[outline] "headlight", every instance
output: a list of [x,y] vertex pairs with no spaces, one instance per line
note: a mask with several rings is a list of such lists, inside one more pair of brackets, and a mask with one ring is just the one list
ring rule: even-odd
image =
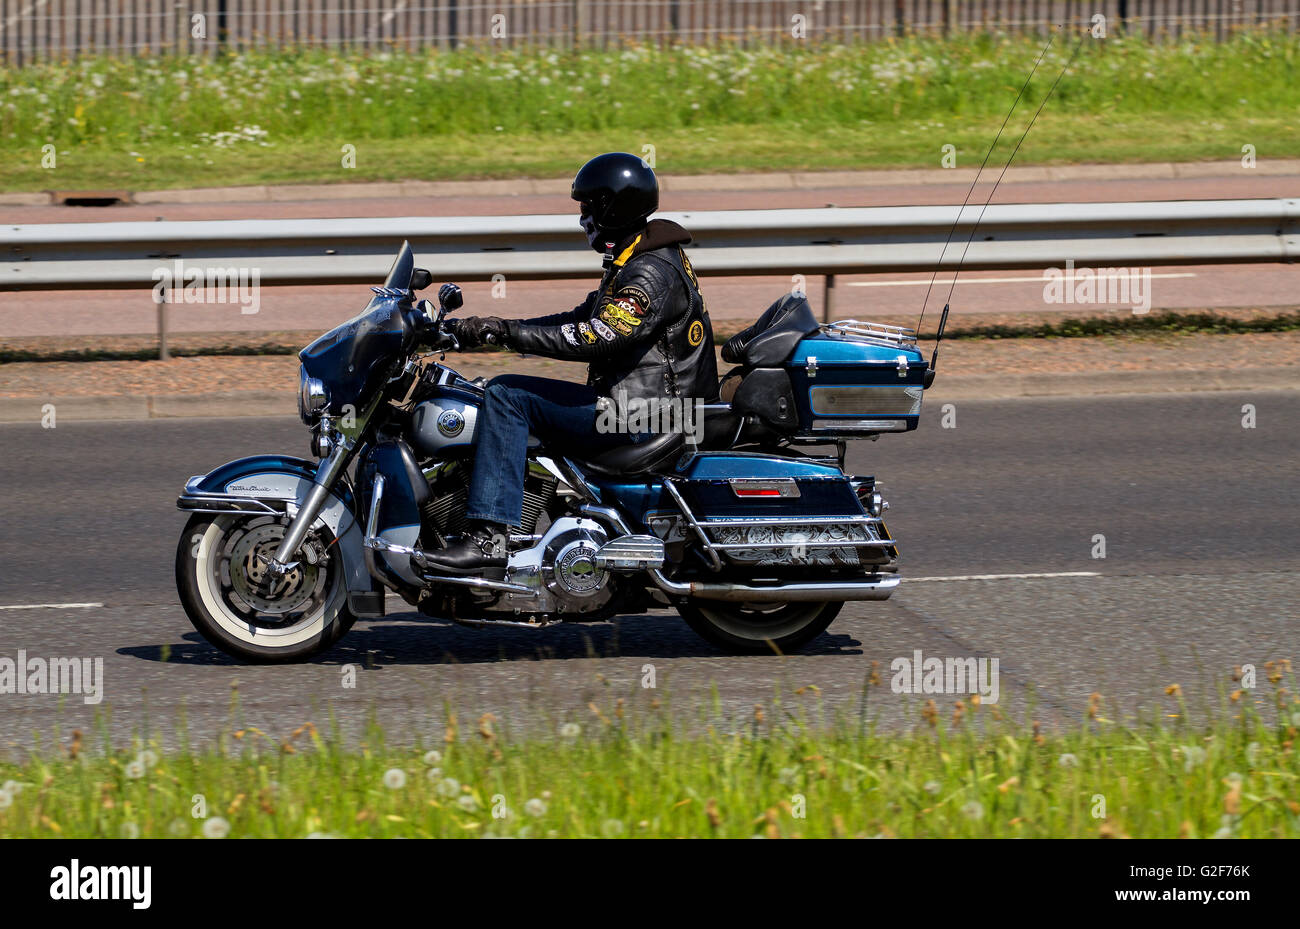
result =
[[310,425],[314,423],[328,403],[328,392],[322,381],[308,376],[304,366],[300,366],[300,387],[298,405],[300,417],[305,424]]

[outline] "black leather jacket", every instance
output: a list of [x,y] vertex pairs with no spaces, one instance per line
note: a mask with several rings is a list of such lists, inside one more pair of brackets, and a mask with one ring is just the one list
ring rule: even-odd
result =
[[680,225],[666,220],[652,220],[616,259],[603,278],[600,286],[572,311],[529,320],[507,322],[507,343],[515,351],[566,360],[589,361],[588,384],[605,396],[615,397],[621,389],[629,399],[672,398],[710,402],[718,396],[718,379],[712,329],[695,274],[681,247],[692,239]]

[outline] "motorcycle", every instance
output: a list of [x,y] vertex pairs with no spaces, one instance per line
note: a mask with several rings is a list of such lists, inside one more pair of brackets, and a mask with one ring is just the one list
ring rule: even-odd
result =
[[405,243],[363,312],[302,349],[298,406],[316,461],[274,454],[235,460],[187,481],[176,506],[190,515],[179,540],[175,565],[179,597],[194,627],[216,648],[255,663],[301,661],[334,645],[360,617],[382,617],[389,589],[423,614],[476,626],[538,629],[560,622],[592,622],[669,605],[702,637],[727,652],[792,653],[823,633],[847,601],[885,600],[899,587],[898,549],[883,520],[884,503],[874,477],[845,474],[846,442],[915,429],[936,362],[920,355],[912,330],[850,320],[820,326],[802,295],[786,295],[723,349],[723,359],[737,365],[721,379],[719,399],[702,405],[701,429],[668,431],[591,456],[579,448],[550,448],[529,437],[522,525],[500,540],[507,564],[474,577],[439,574],[430,556],[462,533],[485,382],[467,379],[440,362],[459,347],[443,321],[464,302],[458,287],[443,284],[436,307],[415,295],[433,282]]

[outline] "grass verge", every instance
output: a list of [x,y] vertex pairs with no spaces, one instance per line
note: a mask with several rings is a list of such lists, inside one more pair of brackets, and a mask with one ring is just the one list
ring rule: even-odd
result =
[[[1300,837],[1300,759],[1295,748],[1300,705],[1280,685],[1288,661],[1265,664],[1279,721],[1267,723],[1239,690],[1226,699],[1220,722],[1203,728],[1183,724],[1188,710],[1176,685],[1167,690],[1170,711],[1160,720],[1124,727],[1107,719],[1104,701],[1094,693],[1086,720],[1071,732],[1048,736],[1036,722],[1012,723],[995,707],[957,699],[949,711],[928,700],[918,726],[906,734],[878,733],[865,722],[812,725],[809,717],[821,718],[820,695],[814,686],[754,708],[752,719],[732,732],[679,733],[658,699],[633,723],[620,700],[602,710],[593,703],[586,723],[564,722],[552,738],[505,739],[490,714],[459,728],[453,712],[432,747],[390,748],[375,728],[351,751],[308,722],[277,738],[252,728],[226,730],[213,750],[161,753],[149,747],[92,753],[77,732],[58,753],[0,767],[0,837],[488,837]],[[865,721],[871,686],[880,686],[876,671],[864,685],[860,715]]]
[[[567,175],[594,152],[618,148],[653,156],[660,171],[681,173],[885,167],[937,167],[945,145],[954,145],[958,166],[977,165],[1040,50],[1037,38],[980,35],[947,40],[916,38],[844,45],[678,47],[568,52],[482,48],[361,55],[318,50],[251,52],[214,60],[190,58],[99,58],[0,70],[0,138],[18,155],[0,164],[0,189],[123,187],[134,189],[237,184]],[[1300,35],[1248,31],[1220,44],[1191,33],[1178,42],[1155,44],[1118,36],[1086,45],[1017,157],[1020,163],[1238,159],[1248,143],[1262,159],[1300,149],[1295,87]],[[1059,41],[1042,64],[993,161],[1004,160],[1040,98],[1063,66],[1073,43]]]

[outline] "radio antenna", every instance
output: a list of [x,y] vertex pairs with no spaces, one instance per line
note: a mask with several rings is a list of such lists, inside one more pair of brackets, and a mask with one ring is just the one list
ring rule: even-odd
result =
[[[971,230],[954,274],[935,337],[935,346],[932,354],[929,378],[933,379],[933,373],[937,364],[938,349],[949,314],[951,297],[954,291],[957,278],[978,226],[1000,183],[1027,135],[1063,77],[1075,60],[1084,40],[1081,36],[1066,64],[1051,86],[1022,134],[989,193]],[[917,328],[919,334],[930,294],[948,246],[982,172],[998,142],[1011,116],[1056,37],[1052,34],[1041,51],[1030,74],[1019,92],[983,161],[949,232],[927,290]]]

